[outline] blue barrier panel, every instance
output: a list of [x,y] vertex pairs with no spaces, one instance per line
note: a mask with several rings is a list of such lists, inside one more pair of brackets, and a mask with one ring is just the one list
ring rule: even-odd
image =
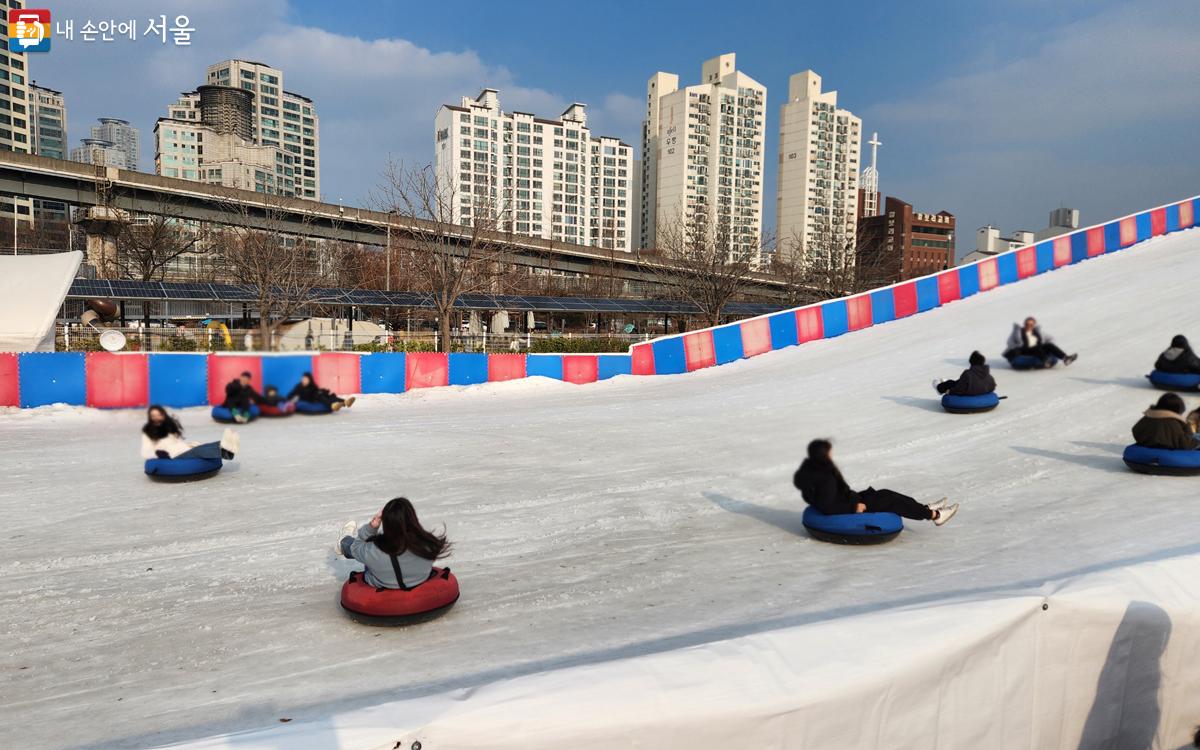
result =
[[870,293],[872,316],[872,323],[877,324],[891,321],[895,319],[894,298],[893,289],[889,288]]
[[1121,249],[1120,236],[1120,222],[1112,222],[1104,226],[1104,238],[1105,252],[1111,252]]
[[483,353],[451,353],[448,358],[449,380],[449,385],[468,385],[487,382],[488,378],[488,370],[487,355]]
[[[529,354],[526,361],[526,377],[542,376],[562,380],[563,376],[563,362],[562,355]],[[680,354],[680,360],[682,360],[682,344],[680,339],[675,339],[680,342],[679,346]],[[658,374],[663,373],[660,368]],[[657,349],[656,351],[656,364],[657,362]]]
[[309,355],[296,355],[292,356],[262,356],[262,383],[255,386],[263,393],[267,386],[272,385],[278,390],[281,396],[286,396],[299,382],[302,374],[313,372],[313,358]]
[[1135,218],[1136,230],[1136,241],[1140,242],[1151,238],[1152,234],[1152,222],[1150,212],[1139,214]]
[[921,278],[915,282],[917,295],[918,311],[923,312],[938,307],[940,303],[939,285],[936,277]]
[[209,404],[207,385],[208,368],[206,355],[198,354],[149,354],[149,403],[179,408],[205,405]]
[[1170,206],[1166,207],[1165,213],[1166,219],[1166,232],[1169,233],[1179,230],[1180,209],[1178,203]]
[[632,375],[632,359],[630,355],[611,354],[609,355],[599,355],[598,360],[598,380],[604,380],[619,375]]
[[1071,235],[1070,241],[1071,251],[1071,262],[1076,263],[1085,259],[1088,257],[1088,243],[1086,231],[1078,231]]
[[964,266],[959,269],[959,289],[960,293],[959,298],[964,299],[979,292],[979,272],[977,264],[973,264]]
[[1051,240],[1037,244],[1035,249],[1036,255],[1036,273],[1040,274],[1054,269],[1054,242]]
[[18,360],[21,407],[33,407],[57,403],[86,405],[86,369],[84,352],[48,353],[20,353]]
[[997,265],[998,281],[999,285],[1014,283],[1019,280],[1019,274],[1016,253],[1013,252],[996,256]]
[[848,317],[848,312],[845,300],[837,300],[821,305],[822,326],[823,338],[831,338],[844,334],[849,330]]
[[713,341],[716,364],[721,365],[744,357],[740,323],[717,328],[713,330]]
[[404,353],[385,352],[374,353],[360,357],[360,386],[362,393],[404,393],[406,384],[406,357]]
[[669,339],[654,341],[652,347],[654,356],[655,374],[660,375],[686,373],[686,361],[682,336]]
[[795,312],[785,312],[768,317],[772,351],[798,344],[798,336],[796,316]]

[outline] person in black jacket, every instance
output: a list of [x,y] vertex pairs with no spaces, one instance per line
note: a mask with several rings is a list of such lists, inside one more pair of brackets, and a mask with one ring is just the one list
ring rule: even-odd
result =
[[301,400],[307,402],[323,404],[329,406],[333,411],[337,411],[344,407],[351,407],[355,401],[354,397],[343,399],[330,391],[319,387],[310,372],[303,373],[299,382],[289,393],[288,399],[293,401]]
[[914,520],[931,520],[938,526],[945,524],[957,513],[958,504],[946,505],[945,498],[931,505],[923,505],[912,498],[887,489],[877,490],[871,486],[859,493],[850,489],[831,457],[832,444],[826,439],[817,439],[809,443],[807,450],[808,455],[794,475],[794,485],[800,490],[804,501],[826,515],[872,512],[889,512]]
[[260,401],[261,397],[251,384],[253,375],[249,372],[243,372],[238,379],[230,381],[225,388],[225,399],[222,405],[230,410],[235,420],[241,424],[249,420],[251,405]]
[[1182,335],[1175,335],[1171,341],[1170,347],[1161,353],[1155,363],[1154,368],[1160,372],[1180,374],[1200,374],[1200,358],[1193,352],[1186,337]]
[[1200,446],[1196,438],[1196,428],[1200,418],[1200,410],[1194,411],[1185,418],[1184,414],[1186,407],[1182,398],[1177,394],[1169,392],[1162,395],[1156,404],[1146,411],[1138,422],[1133,426],[1132,431],[1136,443],[1142,447],[1172,450],[1198,450]]
[[979,351],[973,351],[969,358],[969,369],[963,371],[958,379],[942,381],[936,380],[932,382],[939,395],[949,393],[962,396],[972,396],[989,394],[995,391],[996,384],[984,357]]

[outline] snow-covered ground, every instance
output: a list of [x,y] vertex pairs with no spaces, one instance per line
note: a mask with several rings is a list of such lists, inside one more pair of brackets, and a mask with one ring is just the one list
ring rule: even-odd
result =
[[[1200,270],[1200,232],[1192,230],[1006,287],[904,321],[685,376],[619,379],[589,386],[531,381],[363,398],[351,411],[332,417],[261,421],[244,427],[240,460],[209,481],[185,485],[154,485],[142,475],[137,450],[140,413],[53,408],[0,411],[0,520],[6,552],[0,563],[0,723],[7,748],[138,747],[325,716],[339,710],[575,664],[605,660],[960,594],[1034,586],[1044,580],[1195,550],[1200,510],[1192,480],[1134,475],[1119,459],[1133,421],[1157,395],[1142,378],[1173,333],[1200,334],[1200,308],[1192,303]],[[406,630],[354,625],[336,607],[337,591],[352,564],[333,558],[332,544],[347,517],[364,521],[392,496],[413,498],[425,522],[445,524],[457,547],[450,563],[464,588],[459,605],[438,622]],[[809,438],[833,436],[836,454],[851,485],[889,487],[930,500],[949,494],[964,510],[944,529],[916,522],[891,545],[853,549],[812,541],[799,526],[802,503],[789,481]],[[928,381],[956,375],[976,346],[991,357],[1005,402],[988,415],[954,416],[942,412]],[[1014,373],[997,361],[1012,322],[1032,313],[1079,362],[1050,372]],[[200,408],[181,412],[190,438],[211,439],[220,432]]]

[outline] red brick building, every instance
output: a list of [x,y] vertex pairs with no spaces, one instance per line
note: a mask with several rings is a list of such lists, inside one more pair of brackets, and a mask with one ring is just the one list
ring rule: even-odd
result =
[[945,211],[932,214],[915,212],[910,203],[888,196],[879,216],[862,218],[858,226],[857,256],[856,264],[863,269],[864,274],[881,283],[893,283],[926,275],[953,266],[955,258],[955,216]]

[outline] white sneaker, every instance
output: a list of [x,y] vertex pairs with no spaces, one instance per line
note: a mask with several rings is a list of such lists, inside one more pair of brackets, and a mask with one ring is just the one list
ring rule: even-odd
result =
[[941,526],[948,522],[957,512],[960,506],[956,503],[942,508],[937,511],[937,517],[933,519],[933,523],[937,526]]
[[223,432],[220,444],[220,448],[232,455],[236,455],[240,447],[240,437],[233,429],[227,428]]
[[948,497],[944,497],[932,503],[926,506],[932,510],[938,510],[946,506],[948,501]]
[[355,536],[358,527],[355,521],[351,520],[346,522],[342,528],[341,532],[334,544],[335,553],[337,556],[344,557],[341,545],[341,540],[347,536]]

